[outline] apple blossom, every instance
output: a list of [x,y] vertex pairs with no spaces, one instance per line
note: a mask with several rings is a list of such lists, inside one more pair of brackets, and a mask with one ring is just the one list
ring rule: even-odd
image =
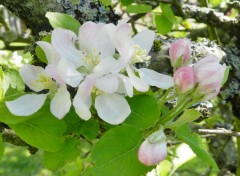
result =
[[66,113],[70,110],[71,103],[70,99],[70,95],[66,88],[66,86],[60,86],[49,77],[43,68],[38,66],[34,66],[26,64],[21,67],[19,71],[22,78],[28,87],[36,92],[39,92],[43,90],[48,89],[50,93],[44,94],[30,94],[24,95],[12,101],[5,101],[6,105],[12,114],[16,115],[17,116],[27,116],[31,115],[39,110],[43,105],[48,95],[53,95],[53,97],[51,101],[50,109],[53,115],[60,119],[64,117]]
[[[150,60],[150,56],[148,54],[153,44],[155,36],[154,32],[148,30],[144,30],[132,38],[131,35],[131,27],[126,23],[122,23],[124,24],[119,25],[116,31],[116,43],[115,41],[116,48],[120,55],[120,58],[117,60],[121,63],[121,68],[125,68],[130,79],[132,84],[137,91],[145,92],[149,89],[149,85],[151,86],[155,86],[159,88],[163,88],[165,89],[173,86],[173,81],[172,77],[158,73],[158,72],[145,68],[137,69],[133,64],[140,63]],[[135,74],[138,73],[139,77]]]
[[195,73],[192,67],[188,66],[183,66],[185,67],[179,67],[181,68],[177,69],[173,76],[174,82],[178,89],[179,93],[185,93],[189,91],[194,88],[194,87],[196,83],[196,78]]
[[219,93],[222,83],[226,69],[226,65],[225,64],[221,65],[219,60],[216,56],[212,55],[209,55],[202,59],[194,65],[194,69],[196,76],[196,77],[198,84],[197,91],[200,95],[204,95],[204,100],[208,100],[214,97]]
[[156,165],[160,162],[166,158],[167,154],[167,146],[166,137],[163,131],[163,129],[158,130],[160,131],[155,132],[149,136],[147,138],[140,146],[139,150],[138,151],[138,157],[139,161],[145,165],[149,166]]
[[191,55],[191,51],[190,42],[186,39],[179,39],[172,43],[169,49],[169,54],[170,60],[172,67],[178,67],[182,66],[186,64]]

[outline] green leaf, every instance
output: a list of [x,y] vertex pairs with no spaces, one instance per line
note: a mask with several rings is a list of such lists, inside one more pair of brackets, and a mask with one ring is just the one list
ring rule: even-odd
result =
[[86,138],[89,140],[95,139],[97,136],[100,130],[100,127],[98,121],[91,119],[87,121],[81,120],[79,116],[76,114],[74,109],[72,108],[68,114],[64,117],[64,120],[67,126],[68,132],[73,133],[84,136]]
[[130,5],[126,7],[126,11],[129,13],[147,13],[151,11],[152,9],[153,8],[149,5],[143,4],[138,4],[136,5]]
[[0,158],[1,160],[4,154],[4,147],[3,143],[2,134],[0,134]]
[[172,122],[169,123],[164,126],[167,128],[172,128],[182,125],[186,123],[191,122],[195,120],[201,116],[201,113],[198,111],[194,109],[188,109],[184,111],[184,112],[176,121]]
[[208,152],[205,146],[202,141],[201,137],[196,133],[191,131],[190,127],[187,125],[183,125],[176,128],[176,138],[185,143],[189,145],[189,146],[192,150],[197,156],[198,157],[215,169],[218,169],[218,167],[216,163],[212,157]]
[[43,162],[46,168],[47,168],[50,170],[54,171],[60,168],[66,164],[68,162],[72,161],[77,158],[80,154],[80,152],[78,148],[79,140],[78,140],[74,138],[70,138],[66,140],[65,141],[61,149],[57,152],[49,152],[45,151],[44,154],[43,158]]
[[59,27],[62,28],[70,30],[74,32],[76,33],[74,34],[78,34],[80,26],[80,23],[73,17],[69,15],[61,13],[55,12],[48,12],[47,11],[46,16],[48,19],[51,25],[54,29]]
[[5,95],[7,91],[10,87],[14,89],[16,89],[16,91],[23,92],[25,88],[25,85],[18,71],[14,69],[9,69],[3,72],[3,79],[1,85],[3,92],[4,96]]
[[224,74],[224,78],[221,84],[222,87],[227,81],[231,67],[232,66],[227,66],[225,71]]
[[100,127],[97,121],[92,119],[91,119],[87,121],[82,121],[81,125],[79,127],[78,132],[89,140],[95,139],[97,136],[100,130]]
[[169,18],[167,18],[163,15],[156,15],[155,17],[155,21],[157,29],[158,32],[162,34],[166,34],[171,31],[173,24],[172,22],[167,19]]
[[[44,63],[48,63],[48,61],[46,57],[45,53],[41,47],[37,45],[35,49],[36,56]],[[51,35],[48,35],[44,37],[40,40],[42,41],[49,42],[50,44],[51,40]]]
[[95,164],[94,167],[86,171],[82,176],[114,176],[112,175],[121,176],[137,176],[144,175],[148,171],[152,169],[152,167],[147,167],[142,164],[138,161],[137,154],[139,146],[142,141],[142,136],[140,130],[136,127],[129,125],[122,125],[111,130],[106,133],[96,144],[92,152],[92,160]]
[[4,94],[3,88],[3,84],[2,86],[3,82],[3,74],[2,67],[0,67],[0,99],[4,98],[3,97],[3,92]]
[[150,127],[156,123],[160,116],[160,111],[157,102],[157,100],[152,96],[144,94],[139,94],[141,95],[137,95],[130,99],[128,99],[128,103],[129,103],[131,109],[131,113],[124,123],[127,124],[128,124],[141,128],[145,129]]
[[42,112],[46,111],[42,115],[17,124],[11,124],[9,125],[22,140],[31,145],[35,147],[40,148],[46,151],[53,152],[59,151],[62,147],[64,140],[62,135],[65,131],[66,130],[66,126],[63,120],[59,120],[56,118],[49,112],[44,109],[43,108]]
[[110,6],[111,4],[111,0],[100,0],[101,3],[105,6]]
[[171,8],[171,5],[167,4],[160,3],[160,7],[162,11],[162,15],[164,15],[171,23],[176,24],[177,22],[176,18]]
[[127,6],[134,2],[134,0],[121,0],[121,4],[125,6]]

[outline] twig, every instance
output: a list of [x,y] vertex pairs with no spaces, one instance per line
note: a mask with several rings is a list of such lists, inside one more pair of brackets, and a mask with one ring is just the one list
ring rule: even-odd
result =
[[200,134],[211,134],[220,135],[231,136],[240,137],[240,132],[233,131],[224,129],[220,128],[222,129],[199,129],[193,130],[196,132]]

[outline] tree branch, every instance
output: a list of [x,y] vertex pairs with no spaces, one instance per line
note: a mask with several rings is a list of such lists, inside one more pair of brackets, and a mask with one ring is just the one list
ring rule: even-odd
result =
[[209,134],[220,135],[231,136],[240,137],[240,132],[233,131],[225,129],[221,129],[223,128],[219,129],[200,129],[192,130],[200,134]]

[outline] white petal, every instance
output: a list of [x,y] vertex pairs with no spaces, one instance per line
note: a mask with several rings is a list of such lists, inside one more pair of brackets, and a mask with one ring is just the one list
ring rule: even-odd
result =
[[69,112],[71,105],[70,94],[67,90],[66,87],[60,87],[55,94],[54,98],[51,100],[50,109],[53,115],[59,119],[61,119]]
[[141,48],[147,51],[148,54],[149,52],[150,51],[153,44],[154,39],[155,37],[155,33],[153,31],[149,30],[144,30],[142,31],[135,36],[134,35],[133,41],[134,39],[135,44],[139,45]]
[[39,81],[41,77],[44,77],[48,79],[49,77],[46,73],[44,69],[42,67],[30,65],[28,64],[26,64],[21,67],[20,68],[19,72],[23,80],[29,88],[37,92],[42,91],[40,90],[46,89],[46,86],[40,81]]
[[9,101],[5,102],[7,106],[11,113],[17,116],[28,116],[33,114],[39,110],[43,105],[47,97],[47,94],[26,94],[28,95],[24,95],[12,101]]
[[116,48],[119,53],[121,57],[119,59],[121,62],[128,63],[130,62],[134,53],[134,41],[132,40],[131,33],[131,27],[126,23],[121,25],[120,26],[117,30],[116,35]]
[[77,94],[79,94],[79,96],[90,96],[91,92],[93,88],[93,83],[94,79],[90,77],[92,76],[90,75],[86,77],[84,81],[79,84],[81,85],[79,85]]
[[57,65],[50,64],[45,67],[45,72],[59,84],[62,86],[65,86],[65,82],[61,76],[58,71]]
[[58,66],[58,71],[63,80],[69,85],[73,87],[77,87],[79,84],[81,80],[82,82],[84,75],[79,73],[76,69],[73,63],[67,61],[66,59],[62,58],[59,62],[57,68]]
[[94,41],[95,43],[96,36],[97,34],[103,26],[101,23],[97,24],[93,22],[85,22],[80,28],[79,34],[78,36],[79,44],[79,48],[82,50],[86,50],[88,52],[92,52],[93,46]]
[[141,91],[139,92],[144,92],[148,91],[149,87],[144,81],[135,75],[135,74],[130,67],[127,67],[126,69],[129,77],[131,81],[131,82],[136,90]]
[[142,80],[146,82],[148,85],[155,86],[159,88],[167,89],[168,88],[172,87],[174,84],[173,78],[170,76],[162,74],[150,69],[142,68],[138,70],[139,72],[139,74]]
[[112,56],[115,52],[114,42],[113,44],[112,42],[112,38],[115,32],[116,28],[116,26],[112,24],[105,24],[97,34],[95,40],[94,38],[94,43],[93,47],[97,50],[98,53],[100,53],[100,57],[103,58],[107,56]]
[[110,74],[103,76],[96,79],[94,84],[98,89],[107,93],[111,93],[109,94],[116,92],[118,88],[119,82],[118,78],[114,75]]
[[76,112],[81,119],[86,120],[90,119],[91,115],[90,108],[92,103],[92,99],[91,96],[80,96],[82,95],[78,92],[75,97],[73,101],[73,105],[75,109]]
[[101,76],[108,73],[115,73],[119,71],[120,69],[120,65],[119,63],[115,58],[111,57],[107,57],[103,59],[101,59],[99,64],[95,66],[92,72],[95,74],[98,74],[96,75]]
[[121,81],[119,85],[118,91],[116,92],[126,94],[130,97],[134,96],[133,95],[133,86],[130,79],[128,77],[121,74],[118,74],[118,75],[121,80]]
[[117,94],[101,94],[103,95],[98,95],[95,100],[95,107],[97,111],[100,118],[106,122],[111,124],[116,125],[121,123],[128,117],[131,112],[131,110],[126,100],[121,96]]
[[57,64],[59,60],[59,57],[55,51],[50,43],[42,41],[37,41],[39,42],[36,42],[43,50],[45,53],[47,60],[48,60],[48,64]]
[[82,58],[86,57],[84,55],[81,51],[76,49],[75,47],[75,43],[77,39],[77,36],[72,31],[64,29],[58,28],[57,28],[53,30],[52,35],[51,42],[53,47],[60,57],[62,58],[62,57],[71,62],[75,65],[76,68],[80,66],[84,65],[84,63],[82,60]]

